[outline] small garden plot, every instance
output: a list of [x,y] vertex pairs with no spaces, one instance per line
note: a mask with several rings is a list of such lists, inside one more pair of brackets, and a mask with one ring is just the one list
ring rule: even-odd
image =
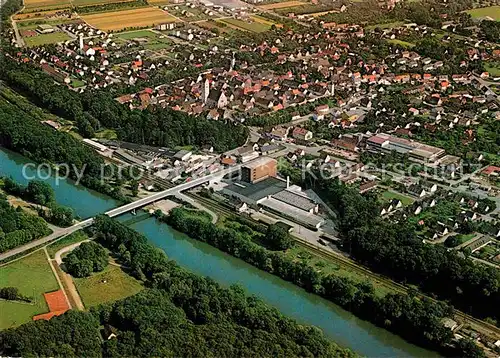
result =
[[120,31],[129,28],[141,28],[152,27],[161,24],[174,22],[177,20],[169,14],[167,12],[155,7],[144,7],[135,9],[119,11],[114,11],[102,13],[83,15],[82,17],[87,23],[96,28],[106,31]]
[[287,8],[295,7],[308,4],[306,2],[298,1],[285,1],[283,2],[278,2],[259,6],[259,8],[266,10],[271,10]]
[[57,32],[46,34],[38,34],[35,36],[23,37],[25,44],[29,47],[38,46],[63,42],[73,39],[64,32],[58,31]]

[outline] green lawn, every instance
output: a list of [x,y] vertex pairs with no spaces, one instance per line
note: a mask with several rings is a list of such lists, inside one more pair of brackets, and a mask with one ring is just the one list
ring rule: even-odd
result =
[[389,39],[388,42],[393,44],[397,44],[400,45],[404,47],[412,47],[416,46],[416,44],[408,42],[402,40],[394,39]]
[[88,236],[82,231],[78,231],[48,246],[47,247],[47,251],[50,257],[54,258],[55,253],[61,249],[74,243],[82,241],[88,239]]
[[406,206],[411,205],[414,201],[414,199],[402,194],[396,192],[390,191],[386,191],[381,194],[381,199],[385,202],[387,202],[393,199],[399,199],[405,207]]
[[113,265],[108,265],[104,271],[92,275],[86,278],[74,278],[74,281],[79,293],[86,308],[108,302],[116,301],[135,294],[142,290],[143,286],[139,281],[125,273],[121,268]]
[[490,7],[478,8],[465,11],[468,13],[474,18],[490,17],[496,21],[500,21],[500,6],[492,6]]
[[17,287],[22,294],[29,296],[33,298],[33,304],[29,304],[0,300],[0,329],[16,326],[31,321],[33,316],[37,314],[48,312],[48,308],[44,299],[43,293],[54,291],[60,288],[49,265],[44,251],[40,250],[22,259],[0,268],[0,287]]
[[493,64],[491,63],[486,63],[485,66],[485,70],[493,77],[499,77],[500,75],[500,63]]
[[24,40],[27,46],[30,47],[56,43],[71,40],[70,36],[63,32],[53,32],[55,33],[45,34],[38,34],[37,36],[24,38]]
[[104,129],[97,132],[96,132],[94,136],[97,138],[106,139],[113,140],[111,139],[116,139],[117,137],[116,131],[112,129]]
[[467,235],[461,234],[457,235],[457,237],[460,241],[459,245],[460,245],[471,240],[477,236],[477,234],[476,233],[472,233]]

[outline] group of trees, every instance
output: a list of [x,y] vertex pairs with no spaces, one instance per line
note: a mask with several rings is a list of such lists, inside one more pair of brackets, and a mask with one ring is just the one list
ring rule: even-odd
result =
[[3,189],[8,193],[17,196],[26,200],[46,207],[46,208],[40,207],[38,211],[40,216],[42,217],[52,224],[63,227],[72,226],[74,219],[73,209],[58,205],[55,201],[55,193],[51,186],[46,182],[39,180],[31,180],[26,187],[16,182],[11,178],[4,178]]
[[22,295],[16,287],[3,287],[1,288],[0,289],[0,299],[10,300],[15,301],[19,301],[30,302],[31,300],[29,297]]
[[19,153],[38,163],[47,163],[53,166],[58,165],[58,175],[67,176],[72,179],[79,180],[80,184],[123,201],[127,200],[121,192],[120,187],[126,179],[127,171],[122,171],[123,178],[116,178],[112,184],[102,179],[112,177],[111,173],[119,173],[113,165],[105,165],[102,157],[69,134],[56,131],[41,123],[14,105],[0,99],[0,145]]
[[0,195],[0,252],[4,252],[15,247],[22,245],[31,241],[50,234],[51,231],[44,220],[39,217],[25,213],[21,207],[14,209],[7,200],[5,196]]
[[383,273],[399,281],[419,285],[423,290],[450,302],[464,311],[480,317],[490,317],[496,320],[500,319],[500,274],[496,269],[482,265],[477,265],[473,261],[460,257],[453,251],[448,252],[447,248],[437,245],[426,245],[418,238],[412,225],[405,222],[393,223],[380,219],[377,197],[370,195],[362,195],[357,191],[344,185],[338,181],[317,180],[314,186],[328,205],[338,213],[339,227],[343,240],[343,247],[357,260],[371,266],[375,271]]
[[90,240],[89,242],[83,242],[63,259],[64,267],[66,271],[75,277],[85,277],[89,276],[94,272],[98,272],[103,271],[108,264],[108,255],[105,249],[99,244]]
[[[379,297],[370,283],[364,282],[360,283],[348,278],[330,274],[326,275],[318,271],[312,266],[304,262],[297,262],[280,251],[271,251],[250,240],[245,236],[232,229],[222,228],[207,221],[191,215],[184,210],[176,208],[162,219],[174,228],[194,238],[208,243],[263,270],[272,273],[309,291],[320,295],[366,319],[390,330],[415,343],[438,350],[450,355],[481,356],[482,352],[474,344],[450,349],[449,345],[453,337],[451,331],[443,326],[442,318],[452,316],[453,308],[443,303],[436,303],[427,299],[410,295],[395,293]],[[274,226],[266,232],[272,234],[278,232],[278,227]]]
[[225,151],[241,145],[247,140],[248,130],[245,126],[225,121],[215,121],[189,115],[180,111],[175,111],[168,108],[164,109],[157,107],[145,110],[131,110],[115,101],[112,94],[104,90],[98,91],[88,91],[83,94],[76,93],[63,86],[55,84],[52,78],[38,69],[30,65],[20,64],[11,59],[4,56],[0,64],[0,78],[16,89],[26,94],[38,105],[62,117],[75,121],[82,135],[92,137],[95,130],[102,128],[115,129],[119,139],[136,143],[169,147],[192,145],[202,146],[211,145],[218,151]]

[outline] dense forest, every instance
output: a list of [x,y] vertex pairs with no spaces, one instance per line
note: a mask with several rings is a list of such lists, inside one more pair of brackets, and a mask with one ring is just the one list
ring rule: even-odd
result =
[[459,257],[456,253],[438,245],[425,245],[417,236],[413,227],[403,222],[395,224],[380,219],[377,199],[369,195],[363,197],[357,190],[348,187],[337,181],[320,180],[315,182],[307,182],[316,190],[329,206],[338,213],[339,227],[342,234],[344,249],[358,260],[372,267],[375,271],[383,273],[399,281],[417,285],[425,291],[437,295],[440,299],[447,300],[456,307],[467,313],[483,318],[489,317],[500,321],[500,273],[494,268],[476,264],[471,260]]
[[51,232],[45,221],[37,216],[28,214],[21,208],[14,209],[3,194],[0,194],[0,252],[4,252],[13,248],[50,234]]
[[[145,237],[108,217],[100,216],[96,220],[93,230],[98,240],[131,268],[133,275],[146,281],[148,288],[136,295],[115,303],[100,306],[88,312],[78,312],[72,311],[48,321],[36,321],[0,333],[0,354],[12,356],[42,356],[131,357],[154,356],[177,357],[181,356],[218,357],[353,357],[353,353],[328,341],[317,328],[302,325],[284,316],[255,297],[249,297],[238,287],[223,288],[213,281],[188,272],[166,257],[164,253],[148,243]],[[103,326],[106,332],[102,341],[99,337]],[[116,337],[109,338],[112,331]]]
[[33,66],[19,63],[7,57],[3,57],[0,63],[0,78],[17,90],[25,94],[38,105],[64,118],[75,121],[80,133],[86,137],[93,137],[94,131],[104,128],[114,129],[121,140],[148,145],[170,147],[190,145],[200,146],[211,145],[218,151],[225,151],[244,144],[248,135],[248,130],[245,126],[229,122],[208,120],[204,118],[192,116],[182,112],[158,108],[150,110],[131,110],[115,101],[111,93],[104,91],[88,91],[82,94],[75,93],[64,86],[57,85],[52,78]]
[[[168,216],[160,216],[161,219],[176,229],[198,240],[206,242],[265,271],[272,273],[309,291],[320,295],[341,306],[363,318],[394,332],[408,340],[451,356],[481,357],[483,353],[474,343],[468,342],[453,349],[449,348],[453,337],[450,330],[443,326],[442,319],[451,316],[454,308],[443,303],[436,303],[427,299],[410,295],[395,293],[380,297],[376,295],[373,286],[367,282],[357,282],[345,277],[337,276],[333,274],[325,275],[317,271],[314,267],[302,262],[298,262],[288,257],[281,251],[272,251],[254,242],[235,230],[218,226],[200,217],[195,217],[183,208],[177,208],[172,210]],[[267,237],[275,230],[264,232],[265,242],[272,238]]]
[[94,272],[100,272],[104,270],[108,264],[108,254],[102,246],[95,242],[92,241],[88,242],[84,242],[68,254],[63,260],[65,271],[72,275],[74,277],[85,277],[89,276]]
[[[114,170],[113,165],[105,165],[103,158],[69,134],[56,131],[41,123],[22,110],[4,100],[0,99],[0,145],[19,153],[36,162],[58,165],[59,175],[63,176],[67,174],[70,179],[79,179],[79,175],[83,174],[79,183],[87,187],[109,195],[123,201],[127,200],[120,191],[120,182],[116,182],[114,186],[100,179],[104,176],[109,177],[110,172]],[[122,171],[122,174],[127,174],[127,171]]]

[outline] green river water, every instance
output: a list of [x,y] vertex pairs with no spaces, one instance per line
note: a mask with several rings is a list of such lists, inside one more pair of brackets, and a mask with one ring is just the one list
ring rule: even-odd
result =
[[[292,284],[226,254],[206,244],[193,240],[148,216],[127,221],[130,216],[125,216],[119,220],[126,220],[129,226],[147,237],[153,244],[162,249],[181,266],[203,276],[208,276],[223,285],[240,284],[250,293],[257,296],[283,313],[303,323],[314,325],[322,329],[325,335],[342,346],[348,347],[362,355],[372,357],[438,357],[437,353],[418,347],[389,332],[359,318],[328,301],[307,292]],[[52,176],[45,179],[55,190],[56,200],[59,204],[73,208],[77,215],[84,219],[106,211],[118,205],[116,201],[66,180],[57,181]],[[33,167],[22,169],[29,159],[1,148],[0,153],[0,176],[10,176],[23,185],[29,181],[26,177],[37,175]]]

